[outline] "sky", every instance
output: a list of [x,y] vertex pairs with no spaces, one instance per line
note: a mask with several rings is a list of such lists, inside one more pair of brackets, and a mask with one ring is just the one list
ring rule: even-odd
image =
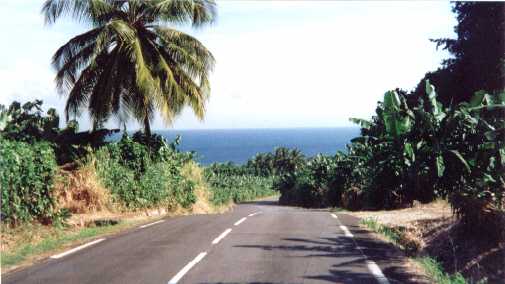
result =
[[[172,125],[165,125],[158,116],[152,125],[153,129],[285,128],[298,127],[333,127],[350,126],[349,117],[370,118],[374,113],[376,104],[387,90],[398,88],[412,90],[427,71],[436,70],[443,60],[449,56],[446,51],[440,50],[428,39],[454,37],[453,28],[456,22],[449,2],[391,1],[251,1],[229,0],[218,2],[218,18],[214,24],[196,30],[186,27],[178,27],[196,37],[216,56],[216,66],[210,78],[212,88],[204,121],[199,121],[188,108]],[[62,118],[66,97],[56,93],[54,79],[55,73],[50,64],[52,53],[72,37],[86,31],[87,27],[70,19],[65,19],[53,25],[45,25],[40,11],[43,0],[3,0],[0,13],[1,37],[4,41],[0,46],[0,104],[8,105],[14,100],[23,102],[42,98],[45,108],[55,107]],[[88,129],[90,124],[87,114],[79,119],[81,130]],[[106,126],[115,128],[123,124],[112,118]],[[138,129],[138,125],[132,121],[127,124],[129,130]]]

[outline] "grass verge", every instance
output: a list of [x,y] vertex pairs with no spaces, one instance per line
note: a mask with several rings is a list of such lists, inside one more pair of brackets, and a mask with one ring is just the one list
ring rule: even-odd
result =
[[18,228],[14,231],[2,230],[2,238],[9,235],[16,234],[19,239],[7,250],[1,252],[1,260],[2,274],[16,268],[28,265],[34,261],[44,258],[53,253],[68,247],[72,247],[100,236],[101,237],[117,233],[133,227],[142,223],[146,222],[146,220],[137,220],[133,221],[123,221],[114,225],[108,224],[103,226],[79,228],[63,227],[61,228],[38,225],[30,225],[23,228]]
[[[405,237],[404,231],[398,228],[394,228],[380,223],[375,218],[364,218],[360,223],[376,233],[381,235],[394,244],[409,255],[417,251],[417,245],[413,243]],[[450,274],[446,273],[440,263],[430,256],[414,257],[413,259],[425,272],[432,281],[439,284],[465,284],[469,283],[460,273]],[[484,281],[479,283],[485,283]]]

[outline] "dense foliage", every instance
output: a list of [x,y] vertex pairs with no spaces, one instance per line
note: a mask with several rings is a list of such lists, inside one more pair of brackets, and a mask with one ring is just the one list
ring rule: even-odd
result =
[[14,101],[8,108],[0,104],[0,136],[8,140],[19,141],[30,143],[42,141],[49,142],[55,152],[58,163],[61,164],[75,160],[87,154],[87,147],[96,148],[105,144],[105,137],[118,130],[111,130],[103,129],[90,132],[86,131],[82,132],[78,132],[79,125],[76,120],[69,121],[64,129],[59,129],[59,123],[60,119],[55,109],[50,108],[44,116],[42,110],[42,101],[36,100],[32,102],[27,102],[22,105],[18,102]]
[[397,91],[386,92],[383,101],[379,103],[375,115],[371,121],[360,119],[350,119],[361,126],[361,136],[352,140],[347,154],[338,153],[335,157],[317,157],[308,162],[304,167],[281,176],[275,187],[281,191],[281,202],[306,206],[347,206],[356,209],[363,207],[380,208],[395,208],[409,206],[415,201],[428,202],[437,197],[447,197],[463,223],[472,224],[474,228],[503,228],[503,219],[505,184],[505,121],[501,115],[505,107],[505,93],[492,95],[481,91],[474,94],[470,102],[461,103],[452,108],[445,108],[437,99],[435,88],[427,82],[424,96],[414,103],[409,103],[405,94]]
[[[184,164],[190,161],[192,157],[187,153],[180,153],[175,149],[175,145],[166,143],[160,136],[153,136],[150,140],[158,142],[147,145],[136,142],[125,133],[120,141],[106,145],[94,154],[97,172],[104,186],[110,190],[115,200],[128,209],[136,209],[161,206],[175,207],[179,205],[185,208],[190,207],[196,200],[194,185],[191,181],[184,178],[181,172]],[[135,133],[134,137],[139,140],[142,134]]]
[[302,166],[305,162],[304,157],[298,149],[289,149],[284,147],[280,147],[275,149],[273,153],[259,153],[255,156],[247,161],[246,165],[236,165],[232,163],[212,164],[205,169],[205,177],[213,193],[212,201],[216,204],[223,204],[231,201],[238,202],[252,200],[259,197],[274,195],[276,193],[273,189],[273,181],[276,176],[281,176],[296,170]]
[[93,162],[101,182],[112,195],[116,204],[128,210],[160,206],[189,208],[196,200],[193,182],[184,177],[181,171],[184,166],[192,160],[192,153],[181,153],[176,149],[180,139],[178,138],[172,143],[168,143],[159,135],[148,135],[138,132],[131,137],[125,134],[119,142],[106,143],[105,137],[114,131],[104,130],[89,132],[77,132],[78,126],[76,122],[71,121],[65,129],[59,129],[59,117],[54,109],[50,109],[45,116],[42,112],[42,101],[35,101],[22,104],[15,102],[8,108],[0,105],[0,173],[2,196],[2,220],[7,221],[14,225],[35,219],[47,223],[57,221],[68,215],[64,209],[57,211],[53,194],[53,187],[58,163],[73,162],[62,166],[67,169],[75,169],[79,165],[78,161],[88,158]]
[[31,144],[23,142],[10,141],[0,138],[0,182],[2,203],[1,204],[2,220],[6,221],[12,224],[29,221],[35,218],[42,222],[46,222],[53,218],[57,213],[54,208],[54,202],[52,194],[52,186],[54,182],[54,175],[56,171],[56,163],[54,153],[49,144],[45,142],[38,142]]
[[205,175],[206,180],[210,187],[212,194],[211,200],[213,204],[218,205],[233,202],[240,203],[238,202],[250,201],[260,197],[273,196],[275,193],[272,188],[272,178],[247,174],[243,175],[237,175],[215,174],[206,170]]
[[439,46],[451,53],[451,58],[445,60],[442,67],[435,71],[427,73],[418,85],[414,97],[421,97],[424,93],[425,80],[429,79],[440,91],[440,101],[446,105],[451,104],[455,105],[461,102],[470,100],[473,93],[482,89],[492,92],[500,92],[504,90],[505,84],[505,2],[475,2],[469,1],[467,2],[455,2],[453,8],[458,23],[454,28],[457,37],[453,39],[438,39],[433,41]]

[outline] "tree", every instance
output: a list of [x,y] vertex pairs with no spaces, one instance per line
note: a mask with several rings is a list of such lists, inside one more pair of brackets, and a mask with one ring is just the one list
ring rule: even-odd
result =
[[209,74],[214,65],[214,59],[211,53],[195,38],[169,27],[163,24],[191,24],[196,27],[212,22],[216,15],[215,4],[212,0],[46,0],[42,9],[46,22],[52,24],[62,17],[68,15],[91,26],[90,30],[71,39],[57,50],[53,57],[53,65],[57,72],[56,79],[58,92],[68,95],[65,111],[67,120],[70,115],[79,116],[83,109],[87,108],[93,121],[93,128],[98,128],[113,115],[123,121],[132,117],[144,126],[145,133],[150,136],[150,124],[157,109],[168,124],[186,106],[190,106],[199,118],[203,118],[206,100],[210,94]]
[[497,93],[505,89],[505,2],[456,2],[453,7],[453,11],[457,16],[458,23],[455,27],[457,39],[439,39],[433,40],[437,46],[449,51],[453,57],[444,61],[442,67],[435,71],[427,73],[418,85],[415,92],[416,97],[422,97],[426,79],[438,86],[441,95],[440,100],[446,105],[451,103],[455,105],[460,102],[470,100],[472,94],[480,90],[485,90],[492,93]]

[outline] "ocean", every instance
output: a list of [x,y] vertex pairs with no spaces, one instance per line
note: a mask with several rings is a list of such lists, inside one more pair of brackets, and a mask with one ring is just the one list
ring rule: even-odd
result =
[[181,135],[181,143],[178,148],[182,151],[194,151],[197,153],[196,160],[202,164],[207,165],[216,162],[226,162],[230,161],[241,165],[256,154],[262,152],[272,152],[277,147],[299,148],[306,156],[313,156],[319,153],[330,155],[334,155],[338,150],[346,151],[346,145],[353,138],[359,135],[359,128],[349,127],[343,128],[302,128],[280,129],[232,129],[210,130],[164,130],[155,132],[163,136],[169,141],[173,141],[177,135]]

